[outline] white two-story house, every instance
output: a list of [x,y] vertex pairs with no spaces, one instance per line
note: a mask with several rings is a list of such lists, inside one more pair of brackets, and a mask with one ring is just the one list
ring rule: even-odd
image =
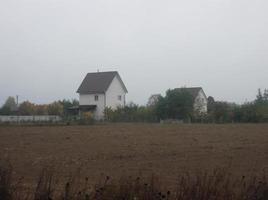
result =
[[81,110],[93,111],[92,112],[95,119],[100,120],[104,118],[104,110],[109,107],[115,109],[120,106],[124,107],[126,103],[126,93],[128,92],[118,72],[116,71],[112,71],[108,72],[104,72],[88,73],[82,82],[80,86],[77,91],[79,94],[79,106]]

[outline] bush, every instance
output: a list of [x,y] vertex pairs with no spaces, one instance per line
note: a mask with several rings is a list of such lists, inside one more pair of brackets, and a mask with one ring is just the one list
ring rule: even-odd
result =
[[156,116],[153,108],[149,107],[139,106],[135,104],[130,104],[123,107],[119,107],[116,109],[106,108],[104,112],[105,116],[105,120],[112,122],[155,122],[157,121],[157,117]]
[[79,123],[79,124],[83,125],[87,125],[94,124],[94,118],[92,113],[90,112],[83,112],[81,113],[81,117]]

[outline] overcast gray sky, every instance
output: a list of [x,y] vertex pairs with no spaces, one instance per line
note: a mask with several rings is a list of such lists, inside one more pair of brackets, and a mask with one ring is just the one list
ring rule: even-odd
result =
[[268,0],[115,0],[0,0],[0,105],[9,96],[19,95],[21,100],[28,100],[38,103],[45,103],[64,98],[78,98],[76,91],[81,81],[88,72],[115,70],[119,72],[129,91],[126,100],[145,105],[149,96],[154,93],[160,93],[164,94],[167,89],[184,86],[202,86],[206,94],[212,96],[218,100],[225,100],[239,103],[254,99],[258,88],[268,88]]

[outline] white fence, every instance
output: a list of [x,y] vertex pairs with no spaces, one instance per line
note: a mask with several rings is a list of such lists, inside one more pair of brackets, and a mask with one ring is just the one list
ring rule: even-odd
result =
[[62,120],[61,117],[54,115],[46,115],[28,116],[6,116],[0,115],[0,123],[11,122],[15,123],[32,122],[58,122]]

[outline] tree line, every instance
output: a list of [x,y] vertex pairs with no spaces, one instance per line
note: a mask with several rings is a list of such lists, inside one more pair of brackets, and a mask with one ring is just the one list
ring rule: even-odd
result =
[[129,104],[124,107],[120,107],[114,110],[110,108],[105,109],[105,114],[106,120],[114,122],[158,122],[161,120],[166,120],[170,119],[175,120],[180,120],[186,122],[216,123],[255,123],[268,122],[268,91],[266,88],[263,92],[259,89],[255,99],[251,102],[246,102],[241,105],[224,101],[216,101],[212,96],[208,96],[207,113],[200,112],[194,109],[194,100],[190,93],[182,88],[181,90],[167,90],[165,96],[160,96],[155,104],[152,105],[142,106],[132,103]]
[[[194,99],[190,93],[182,88],[179,90],[167,90],[165,96],[160,96],[155,103],[144,106],[140,106],[134,103],[130,103],[123,107],[119,107],[116,109],[106,108],[104,112],[106,121],[117,122],[158,122],[161,120],[180,120],[186,122],[217,123],[257,123],[268,122],[268,91],[266,88],[263,92],[259,89],[255,99],[253,101],[240,104],[232,103],[224,101],[216,101],[212,96],[208,96],[207,113],[200,112],[194,108]],[[28,101],[25,101],[17,105],[14,97],[8,97],[4,104],[0,109],[0,115],[57,115],[67,119],[70,114],[67,110],[71,107],[80,105],[79,104],[78,100],[66,100],[56,101],[49,104],[35,104]]]
[[0,109],[0,115],[53,115],[64,116],[68,114],[68,108],[72,107],[73,106],[78,106],[79,104],[78,100],[75,99],[71,100],[66,100],[66,99],[58,101],[53,102],[49,104],[35,104],[29,101],[25,101],[19,104],[17,103],[16,102],[15,98],[10,96],[7,99],[3,105]]

